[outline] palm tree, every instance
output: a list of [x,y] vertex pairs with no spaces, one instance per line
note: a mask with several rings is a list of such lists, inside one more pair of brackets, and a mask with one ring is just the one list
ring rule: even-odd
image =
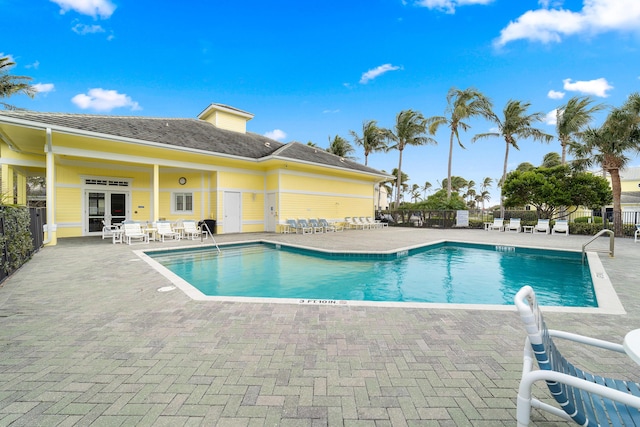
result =
[[485,208],[485,201],[489,201],[491,197],[490,198],[490,194],[488,190],[484,190],[476,197],[479,197],[482,202],[482,209],[484,212]]
[[[399,153],[398,171],[396,188],[400,188],[401,184],[402,166],[402,155],[404,148],[408,145],[413,145],[438,144],[435,140],[425,135],[426,131],[426,121],[421,113],[408,109],[397,114],[393,132],[389,132],[388,137],[396,143],[389,149],[397,149]],[[399,205],[400,201],[400,190],[396,195],[396,209]]]
[[[463,178],[459,176],[452,176],[450,181],[448,178],[444,178],[442,184],[443,188],[447,185],[447,188],[451,188],[452,192],[458,192],[463,188],[467,186],[468,182],[468,181]],[[450,182],[451,184],[448,183]]]
[[593,101],[590,97],[581,97],[575,96],[568,100],[566,104],[557,108],[556,113],[557,120],[556,125],[556,131],[562,148],[561,159],[561,164],[566,164],[566,155],[568,147],[575,142],[575,139],[579,134],[589,123],[592,119],[593,114],[605,108],[602,104],[590,105]]
[[549,168],[552,167],[558,166],[562,164],[563,164],[560,154],[559,154],[555,152],[551,152],[546,154],[543,158],[543,163],[542,161],[541,167]]
[[570,147],[571,151],[576,155],[577,159],[574,163],[579,166],[590,166],[595,163],[601,165],[604,170],[610,174],[613,197],[614,232],[616,236],[622,236],[620,170],[627,166],[630,160],[627,153],[640,151],[640,94],[634,92],[627,100],[623,106],[612,110],[600,128],[588,128],[581,135],[582,144]]
[[471,200],[475,195],[476,194],[475,187],[476,183],[472,180],[471,180],[466,183],[465,187],[466,187],[465,197],[467,197]]
[[[404,192],[406,192],[408,188],[408,184],[409,178],[408,174],[403,172],[399,174],[398,172],[398,168],[393,168],[391,175],[396,177],[394,180],[390,182],[392,188],[398,189],[398,181],[400,181],[400,186],[398,191],[397,189],[396,198],[399,200]],[[399,204],[394,207],[398,208]]]
[[[33,86],[26,83],[32,79],[26,76],[16,76],[9,74],[9,70],[15,65],[8,56],[6,57],[0,57],[0,98],[8,98],[13,95],[18,94],[24,94],[32,98],[36,95],[36,91]],[[15,109],[15,107],[9,104],[2,102],[0,102],[6,109]]]
[[420,197],[420,189],[421,187],[417,184],[413,184],[410,193],[413,203],[416,203]]
[[[519,150],[517,143],[517,139],[527,138],[548,143],[553,140],[553,136],[545,133],[541,130],[533,127],[533,123],[538,122],[543,120],[545,114],[538,112],[527,115],[527,111],[530,106],[529,102],[509,100],[503,111],[504,117],[502,120],[493,114],[492,120],[498,126],[498,132],[492,132],[480,134],[473,137],[472,142],[481,139],[491,137],[503,137],[506,144],[503,172],[500,182],[504,183],[507,173],[508,158],[510,146]],[[504,205],[502,196],[501,195],[500,205],[501,213],[501,217],[504,217]]]
[[488,190],[491,186],[493,182],[493,179],[489,177],[485,177],[481,185],[481,190],[480,197],[482,197],[482,207],[483,211],[485,210],[485,206],[484,202],[490,200],[490,194]]
[[350,155],[356,151],[347,140],[343,138],[336,134],[332,141],[330,136],[329,138],[330,144],[326,151],[343,158],[350,159],[354,160],[354,157]]
[[426,199],[426,193],[432,186],[432,184],[430,182],[426,181],[422,188],[423,194],[423,199]]
[[349,130],[350,134],[353,138],[356,145],[363,147],[365,160],[365,167],[368,163],[368,155],[374,152],[383,151],[387,151],[387,146],[386,142],[389,132],[388,130],[377,126],[377,121],[373,120],[363,121],[362,130],[362,136],[359,136],[354,130]]
[[452,190],[451,186],[452,162],[454,136],[461,148],[465,146],[460,142],[459,132],[459,128],[466,132],[471,126],[464,121],[470,118],[479,116],[481,117],[490,118],[492,114],[492,102],[480,92],[473,88],[469,88],[462,90],[451,88],[447,95],[447,106],[446,113],[449,116],[435,116],[428,119],[429,131],[433,136],[441,125],[445,125],[451,130],[448,165],[448,175],[447,198],[450,199]]

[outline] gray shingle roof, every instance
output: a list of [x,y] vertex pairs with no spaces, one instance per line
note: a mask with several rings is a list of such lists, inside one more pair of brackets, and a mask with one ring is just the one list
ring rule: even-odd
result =
[[356,170],[361,172],[381,174],[381,172],[353,161],[334,155],[320,148],[310,146],[296,142],[291,142],[282,147],[278,153],[278,157],[304,161],[308,162],[324,164],[325,165]]
[[[0,118],[4,116],[16,118],[40,124],[55,126],[113,136],[163,144],[255,159],[267,156],[284,144],[253,133],[244,134],[218,128],[208,122],[196,119],[156,118],[120,116],[108,116],[54,113],[42,113],[22,111],[0,111]],[[269,146],[264,145],[269,141]]]
[[339,157],[320,149],[294,142],[287,144],[253,133],[241,133],[218,128],[206,121],[195,119],[134,117],[130,116],[110,116],[58,113],[45,113],[26,111],[7,111],[0,111],[0,122],[6,117],[24,120],[39,126],[43,125],[95,133],[107,136],[112,136],[168,145],[174,147],[195,149],[218,154],[229,155],[258,160],[272,156],[279,158],[315,163],[373,174],[382,175],[381,171],[347,160],[341,161]]

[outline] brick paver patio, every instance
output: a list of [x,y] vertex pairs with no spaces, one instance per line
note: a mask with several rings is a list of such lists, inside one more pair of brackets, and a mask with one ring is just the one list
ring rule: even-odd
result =
[[[114,245],[99,238],[60,239],[58,246],[45,248],[0,287],[0,425],[190,426],[515,426],[515,399],[520,373],[524,331],[514,311],[370,307],[193,301],[180,291],[157,292],[171,283],[132,253],[147,246]],[[588,237],[515,234],[469,230],[421,230],[393,228],[308,236],[263,234],[217,236],[219,242],[253,239],[268,239],[328,249],[387,250],[443,239],[579,249]],[[640,274],[640,247],[630,239],[616,239],[616,258],[599,255],[628,314],[618,315],[552,312],[546,314],[548,326],[620,342],[627,330],[640,328],[638,278]],[[623,355],[591,354],[567,345],[562,351],[589,370],[640,380],[639,367]],[[534,410],[532,426],[567,425],[548,415]],[[168,247],[177,243],[151,243],[147,248]],[[607,247],[603,238],[595,246]],[[179,245],[201,243],[181,241]]]

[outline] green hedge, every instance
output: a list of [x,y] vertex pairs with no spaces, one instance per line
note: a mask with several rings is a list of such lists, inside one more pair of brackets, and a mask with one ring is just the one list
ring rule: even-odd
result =
[[3,226],[3,232],[0,236],[0,270],[7,274],[11,274],[31,258],[33,251],[33,245],[32,236],[30,230],[30,216],[28,208],[20,206],[12,206],[0,205],[0,222]]

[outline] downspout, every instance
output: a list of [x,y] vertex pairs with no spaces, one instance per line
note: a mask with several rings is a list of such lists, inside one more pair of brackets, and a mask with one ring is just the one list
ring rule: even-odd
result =
[[52,145],[52,133],[51,128],[46,128],[46,141],[45,145],[46,161],[46,189],[47,221],[46,225],[47,237],[43,242],[43,246],[50,243],[56,244],[56,240],[54,237],[56,230],[56,226],[54,223],[55,206],[54,199],[55,188],[54,175],[54,157]]

